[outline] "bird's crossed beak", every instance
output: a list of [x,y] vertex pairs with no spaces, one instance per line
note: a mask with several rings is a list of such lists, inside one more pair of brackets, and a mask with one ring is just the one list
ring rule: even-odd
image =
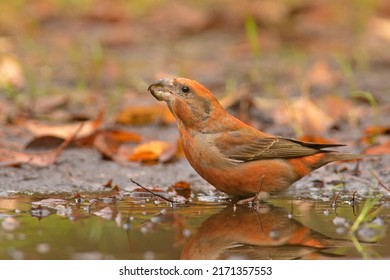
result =
[[168,101],[169,98],[173,92],[172,93],[173,85],[173,79],[165,78],[164,78],[157,81],[149,86],[148,89],[155,98],[160,101]]

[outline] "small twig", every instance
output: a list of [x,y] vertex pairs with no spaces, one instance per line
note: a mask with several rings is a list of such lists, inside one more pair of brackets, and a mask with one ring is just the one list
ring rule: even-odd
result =
[[173,204],[176,203],[176,202],[161,195],[154,192],[143,186],[137,182],[130,178],[131,183],[132,182],[141,188],[150,193],[164,200]]
[[257,192],[255,197],[253,198],[252,203],[256,201],[261,201],[261,197],[260,196],[261,190],[263,183],[265,175],[263,174],[261,178],[260,184]]
[[333,201],[331,205],[332,208],[336,209],[337,207],[337,200],[340,195],[340,193],[337,193],[337,194]]
[[353,197],[352,198],[349,202],[350,205],[353,206],[354,206],[356,202],[355,199],[356,191],[353,192]]
[[353,197],[352,198],[349,202],[349,205],[353,206],[352,207],[354,217],[355,216],[357,216],[356,209],[357,204],[356,203],[356,198],[355,200],[356,192],[358,191],[354,191],[353,193]]
[[260,226],[261,232],[264,232],[264,230],[261,220],[260,215],[256,209],[255,213],[256,211],[256,216],[259,224]]
[[247,203],[252,204],[257,201],[261,201],[261,197],[260,196],[261,190],[263,183],[264,177],[266,176],[262,175],[260,183],[260,185],[256,194],[254,197],[252,197],[240,200],[236,203],[239,205],[243,205]]
[[372,172],[372,174],[377,180],[381,187],[383,187],[385,190],[390,191],[390,188],[386,186],[383,182],[375,173],[376,172]]
[[86,206],[88,210],[89,213],[91,209],[91,206],[97,203],[98,202],[98,198],[95,198],[89,201],[91,202]]
[[357,161],[355,167],[353,171],[353,175],[357,176],[361,175],[361,172],[359,166],[360,168],[360,161]]

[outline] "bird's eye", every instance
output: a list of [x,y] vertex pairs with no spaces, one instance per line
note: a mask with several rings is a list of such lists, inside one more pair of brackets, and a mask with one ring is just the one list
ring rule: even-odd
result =
[[182,92],[184,93],[188,93],[190,90],[191,89],[187,86],[183,86],[181,89]]

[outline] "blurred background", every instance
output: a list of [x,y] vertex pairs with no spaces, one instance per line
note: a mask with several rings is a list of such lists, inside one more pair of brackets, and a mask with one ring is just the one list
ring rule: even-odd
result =
[[[257,1],[249,0],[240,1],[239,6],[235,0],[206,1],[146,0],[141,1],[109,0],[40,0],[0,1],[0,98],[1,122],[9,121],[22,108],[36,115],[44,112],[37,100],[50,97],[54,102],[67,102],[71,104],[66,111],[51,113],[50,118],[66,120],[76,115],[96,114],[96,95],[102,97],[109,116],[117,120],[117,114],[126,106],[156,102],[146,91],[149,84],[159,78],[167,76],[182,76],[197,80],[207,86],[228,106],[245,101],[248,96],[280,100],[304,94],[314,96],[328,95],[350,97],[357,91],[366,91],[373,95],[378,103],[389,102],[390,36],[390,2],[385,0],[341,0],[336,1],[314,0]],[[272,105],[260,99],[257,103],[265,110]],[[251,107],[253,99],[242,105]]]
[[[199,81],[213,92],[226,109],[254,127],[276,134],[308,141],[345,143],[347,152],[390,154],[390,0],[213,0],[67,0],[0,0],[0,214],[4,213],[0,230],[0,259],[69,258],[124,258],[147,259],[178,258],[189,234],[222,208],[194,205],[156,216],[167,205],[151,197],[145,208],[146,192],[128,181],[133,178],[158,193],[187,198],[194,193],[198,201],[223,206],[223,197],[197,175],[187,162],[180,148],[175,121],[164,104],[158,103],[146,88],[161,77],[181,76]],[[382,240],[389,218],[389,157],[378,157],[371,161],[327,166],[297,182],[288,193],[271,202],[294,214],[309,227],[337,238],[348,233],[352,223],[355,231],[364,219],[373,221],[362,225],[364,235]],[[389,258],[388,234],[382,245],[372,249],[374,258]],[[371,258],[359,244],[352,253],[340,252],[347,258]],[[296,258],[288,244],[275,258]],[[355,222],[355,195],[365,217]],[[280,223],[272,216],[272,224],[295,224],[294,220],[284,214]],[[68,149],[61,155],[62,150],[72,141],[82,149]],[[227,235],[224,225],[217,224],[223,240]],[[300,258],[333,258],[328,254],[323,256],[309,255]],[[57,149],[44,154],[31,151]],[[340,207],[332,213],[331,203]],[[17,197],[15,193],[25,193],[27,197]],[[383,218],[375,218],[383,208]],[[258,226],[258,216],[253,216],[254,223]]]

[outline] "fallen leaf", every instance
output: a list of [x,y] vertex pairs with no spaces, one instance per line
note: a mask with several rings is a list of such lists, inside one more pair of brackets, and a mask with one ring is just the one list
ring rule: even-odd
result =
[[120,145],[115,154],[113,154],[112,160],[117,161],[115,162],[123,163],[128,162],[130,157],[132,156],[134,152],[134,148],[130,146],[126,145]]
[[160,156],[168,149],[170,148],[170,144],[168,142],[160,141],[151,141],[139,145],[135,147],[133,153],[129,158],[130,161],[147,162],[155,162],[159,161]]
[[168,148],[163,151],[160,155],[158,161],[162,163],[166,163],[170,161],[176,157],[177,156],[179,156],[180,151],[182,152],[181,148],[181,144],[180,141],[176,141],[175,143],[170,143]]
[[[118,153],[122,144],[126,142],[140,142],[141,136],[135,133],[127,131],[115,129],[106,130],[100,131],[96,134],[93,142],[93,146],[99,150],[105,157],[113,160],[123,158],[121,153],[118,158]],[[123,150],[120,152],[123,153]]]
[[376,138],[381,135],[385,135],[390,134],[390,127],[385,125],[374,125],[367,127],[364,131],[364,135],[361,139],[361,142],[364,143],[368,143],[372,144],[374,143]]
[[184,181],[179,181],[172,185],[173,190],[177,193],[176,194],[184,197],[188,199],[191,195],[191,190],[190,185],[188,182]]
[[364,154],[379,155],[390,154],[390,140],[386,142],[385,143],[373,146],[368,148],[363,151]]
[[140,142],[142,138],[139,134],[129,131],[122,130],[118,129],[106,129],[100,132],[101,133],[107,135],[119,143],[133,142],[136,143]]
[[65,141],[61,138],[60,138],[52,136],[41,136],[43,137],[39,137],[35,138],[31,141],[25,146],[25,149],[42,150],[46,150],[53,149],[57,147],[63,143]]
[[175,119],[167,107],[168,106],[156,105],[150,106],[127,107],[123,109],[117,114],[116,118],[116,123],[121,124],[130,125],[128,124],[135,125],[141,125],[159,122],[166,124],[171,123],[175,123]]
[[77,129],[71,136],[55,149],[50,151],[44,152],[27,152],[17,151],[11,150],[0,146],[0,166],[16,166],[22,164],[29,164],[35,166],[42,167],[47,166],[56,162],[59,157],[62,153],[65,148],[74,140],[78,132],[82,129],[83,125],[81,124]]
[[337,142],[331,139],[325,138],[320,136],[312,135],[307,135],[307,134],[298,138],[298,140],[306,142],[318,143],[327,144],[337,144]]
[[77,139],[78,139],[90,136],[100,128],[103,122],[104,115],[105,115],[102,109],[98,114],[97,118],[93,120],[82,122],[66,124],[50,124],[41,122],[34,120],[19,119],[17,123],[28,129],[35,137],[48,136],[52,136],[64,139],[71,137],[79,128],[81,124],[83,124],[82,128],[77,134]]
[[111,188],[109,189],[113,188],[112,179],[110,179],[102,186],[105,188]]
[[374,125],[368,127],[364,130],[364,134],[368,137],[370,137],[380,135],[390,134],[390,126],[380,125]]

